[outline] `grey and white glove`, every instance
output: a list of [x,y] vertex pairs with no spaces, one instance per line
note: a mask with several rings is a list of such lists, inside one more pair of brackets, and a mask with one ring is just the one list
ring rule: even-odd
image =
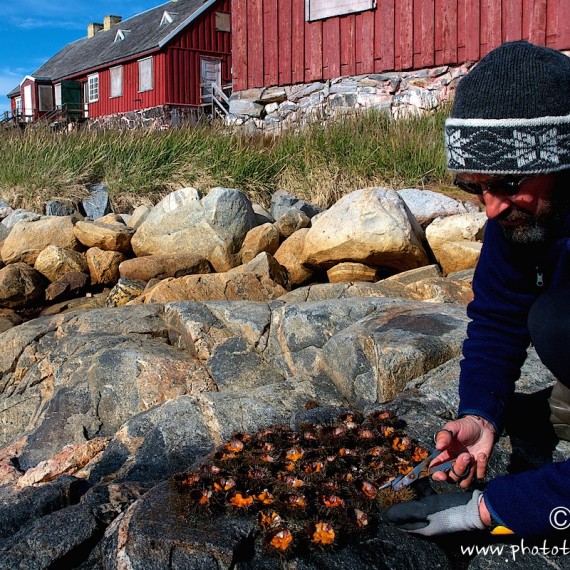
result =
[[390,508],[386,514],[388,519],[395,524],[402,530],[426,536],[432,536],[462,531],[481,530],[486,528],[479,516],[479,502],[482,491],[476,490],[472,492],[461,492],[430,495],[420,500],[400,503]]

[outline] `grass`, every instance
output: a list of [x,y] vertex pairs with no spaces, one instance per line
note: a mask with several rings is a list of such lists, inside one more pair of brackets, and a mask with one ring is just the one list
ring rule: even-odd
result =
[[37,207],[48,198],[81,195],[87,183],[102,182],[106,184],[116,207],[122,210],[141,203],[152,203],[173,189],[193,185],[205,192],[213,186],[237,187],[262,204],[267,204],[273,191],[283,189],[326,208],[348,192],[365,186],[384,185],[395,188],[410,187],[430,188],[446,192],[450,190],[450,178],[446,171],[443,143],[443,126],[448,110],[442,109],[433,114],[394,120],[381,113],[371,113],[348,116],[325,125],[312,125],[301,132],[285,131],[276,136],[250,135],[216,126],[187,127],[165,131],[104,131],[52,132],[46,127],[0,133],[0,155],[3,163],[0,172],[0,197],[19,207]]

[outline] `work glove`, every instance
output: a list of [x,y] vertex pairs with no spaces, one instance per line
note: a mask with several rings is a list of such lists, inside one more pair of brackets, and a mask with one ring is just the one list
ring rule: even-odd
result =
[[480,518],[478,505],[482,492],[476,490],[472,492],[461,492],[430,495],[420,500],[400,503],[390,508],[386,514],[388,519],[395,524],[402,530],[426,536],[431,536],[462,531],[481,530],[486,528]]

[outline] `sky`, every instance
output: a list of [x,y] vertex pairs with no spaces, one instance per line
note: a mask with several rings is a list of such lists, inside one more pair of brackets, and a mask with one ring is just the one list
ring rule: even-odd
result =
[[18,85],[25,76],[31,74],[66,45],[71,42],[86,36],[88,24],[92,22],[103,22],[104,16],[109,14],[121,16],[125,19],[166,2],[166,0],[19,0],[12,2],[2,0],[2,16],[0,23],[0,115],[11,108],[6,94]]

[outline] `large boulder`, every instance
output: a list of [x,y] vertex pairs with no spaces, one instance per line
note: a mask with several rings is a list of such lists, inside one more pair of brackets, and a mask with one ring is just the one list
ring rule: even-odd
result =
[[0,307],[17,309],[38,303],[43,299],[46,280],[44,276],[24,262],[17,262],[0,269]]
[[22,261],[31,265],[34,264],[40,252],[50,245],[58,246],[62,248],[78,251],[83,247],[74,235],[74,225],[75,219],[71,217],[58,217],[42,218],[35,221],[24,221],[16,223],[7,237],[4,241],[1,251],[2,260],[7,264]]
[[328,210],[319,215],[305,236],[303,253],[300,261],[306,265],[328,269],[332,266],[344,261],[353,261],[383,268],[393,272],[406,270],[428,264],[428,258],[421,241],[422,230],[395,191],[384,188],[368,188],[353,192],[345,196]]
[[173,198],[168,196],[156,206],[137,230],[132,240],[132,247],[137,256],[164,254],[162,253],[194,255],[208,260],[216,271],[223,272],[239,264],[238,254],[247,233],[256,224],[250,200],[241,192],[235,189],[213,188],[206,197],[200,200],[196,190],[194,199],[187,199],[178,207],[172,207]]
[[92,285],[114,285],[118,280],[120,276],[119,269],[121,263],[125,261],[126,257],[123,253],[116,251],[108,251],[95,247],[91,247],[85,254]]
[[212,274],[183,276],[185,277],[164,279],[137,298],[135,302],[154,303],[162,303],[183,300],[205,301],[214,300],[246,300],[263,301],[275,299],[284,294],[287,290],[267,276],[261,276],[253,272],[226,272]]

